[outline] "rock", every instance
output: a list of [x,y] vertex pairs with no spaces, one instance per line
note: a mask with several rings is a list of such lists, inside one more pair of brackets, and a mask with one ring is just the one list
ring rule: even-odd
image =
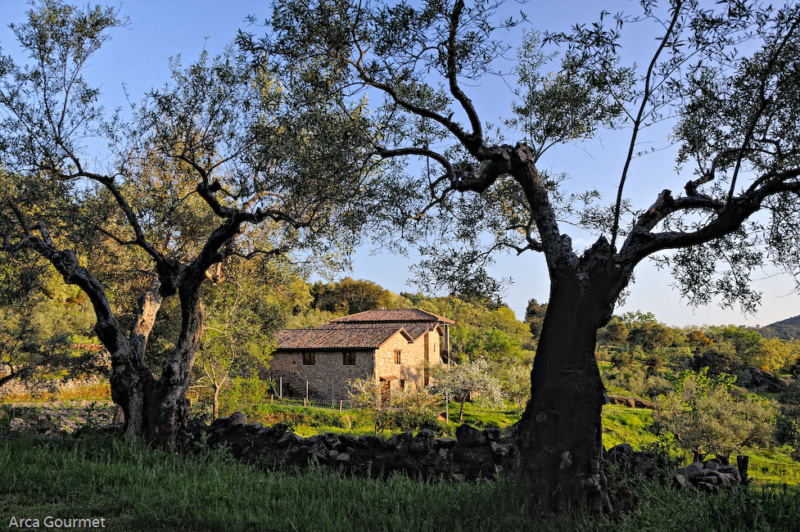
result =
[[359,448],[374,448],[378,449],[382,448],[386,446],[386,441],[381,438],[371,435],[363,435],[358,437],[356,445]]
[[319,439],[311,445],[308,452],[311,456],[315,457],[319,460],[327,460],[329,453],[328,449],[324,443],[321,439]]
[[683,475],[687,480],[691,480],[693,478],[702,474],[704,469],[702,462],[693,462],[692,464],[676,470],[675,473]]
[[635,452],[632,446],[626,443],[622,443],[617,445],[613,447],[606,453],[608,458],[613,460],[622,457],[626,457],[630,456]]
[[336,461],[342,463],[346,462],[350,462],[351,458],[351,454],[344,452],[340,453],[337,453],[337,455],[335,458]]
[[261,429],[263,428],[263,423],[258,422],[254,422],[246,425],[246,428],[250,431],[256,433]]
[[751,367],[749,370],[755,384],[763,390],[767,390],[771,392],[781,392],[787,387],[786,383],[771,373],[770,372]]
[[492,441],[498,441],[501,437],[501,429],[494,427],[486,429],[483,431],[487,440]]
[[718,489],[716,485],[706,482],[697,482],[695,485],[699,490],[711,493],[714,493],[718,491]]
[[722,474],[730,475],[734,479],[735,483],[742,483],[742,477],[737,467],[731,466],[721,466],[717,471]]
[[447,449],[451,449],[456,445],[457,441],[451,438],[440,438],[435,441],[435,445],[440,448]]
[[25,431],[29,428],[27,423],[23,419],[19,418],[12,418],[9,423],[9,429],[13,431],[21,431],[19,432]]
[[336,448],[339,441],[339,437],[334,433],[325,433],[322,437],[324,442],[328,447],[332,449]]
[[466,477],[463,474],[455,473],[451,475],[451,479],[456,482],[462,483],[466,481]]
[[679,486],[679,487],[684,488],[688,487],[689,485],[687,478],[683,475],[678,473],[675,473],[673,477],[674,482]]
[[490,447],[493,453],[503,458],[508,455],[512,447],[508,444],[503,444],[492,441],[490,443]]
[[338,437],[338,447],[353,448],[358,445],[358,439],[350,434],[343,434]]
[[478,429],[467,424],[463,424],[456,429],[456,435],[459,447],[474,447],[482,445],[486,442],[486,435]]
[[462,447],[459,445],[453,451],[453,463],[459,465],[463,474],[470,479],[485,478],[491,478],[494,476],[496,467],[501,461],[500,457],[493,454],[489,446],[485,446]]
[[703,463],[705,469],[714,471],[718,470],[722,466],[721,462],[715,459],[710,459],[712,460],[708,460]]
[[409,446],[409,453],[416,455],[422,455],[432,451],[434,446],[435,434],[430,429],[421,429],[418,433]]
[[387,447],[394,449],[399,453],[405,452],[409,447],[413,439],[413,433],[410,431],[393,436],[387,442]]
[[449,454],[448,450],[445,448],[439,448],[438,453],[438,454],[441,458],[446,460],[448,458]]
[[301,437],[293,433],[284,434],[284,435],[276,441],[275,447],[280,449],[289,447],[294,446],[299,446],[300,442],[303,441]]
[[236,412],[232,414],[228,417],[230,427],[242,425],[247,425],[247,418],[245,414],[241,412]]

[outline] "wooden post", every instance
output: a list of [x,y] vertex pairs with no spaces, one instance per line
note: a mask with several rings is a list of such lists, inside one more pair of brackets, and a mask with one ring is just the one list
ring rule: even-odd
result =
[[274,394],[270,394],[270,404],[273,405],[274,403]]
[[342,412],[342,405],[343,401],[341,399],[339,402],[339,412]]
[[283,399],[283,390],[282,381],[282,377],[283,376],[279,377],[279,395],[280,399]]
[[304,399],[304,408],[308,407],[307,406],[307,402],[308,398],[306,396]]

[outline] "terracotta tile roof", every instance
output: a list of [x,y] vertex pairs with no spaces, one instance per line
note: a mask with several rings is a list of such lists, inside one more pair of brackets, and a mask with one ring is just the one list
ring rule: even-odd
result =
[[332,323],[358,322],[366,323],[383,322],[441,322],[454,325],[454,321],[449,319],[429,312],[416,309],[385,309],[383,310],[371,310],[331,320]]
[[363,322],[342,322],[330,323],[319,327],[316,329],[331,329],[350,330],[356,327],[382,327],[386,325],[390,325],[396,328],[402,327],[409,336],[415,341],[425,333],[437,327],[438,323],[431,321],[429,322],[381,322],[377,323]]
[[395,334],[399,332],[405,335],[409,341],[414,341],[401,324],[353,324],[346,327],[330,327],[324,326],[314,329],[279,330],[276,334],[278,345],[277,349],[282,351],[291,350],[330,350],[353,349],[377,349]]

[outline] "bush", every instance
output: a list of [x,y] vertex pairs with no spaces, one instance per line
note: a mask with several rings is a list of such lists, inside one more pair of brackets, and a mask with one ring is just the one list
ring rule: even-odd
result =
[[653,398],[668,393],[672,388],[670,382],[658,375],[652,375],[648,376],[644,370],[637,368],[618,369],[614,368],[606,372],[605,378],[608,385],[613,385],[628,391],[630,394],[641,397]]
[[623,369],[628,367],[632,364],[633,360],[633,355],[630,351],[624,350],[619,350],[614,353],[611,357],[611,361],[614,367],[618,369]]
[[728,374],[735,375],[739,370],[743,368],[744,363],[730,344],[726,343],[719,343],[703,348],[699,356],[693,360],[692,367],[695,371],[699,371],[707,366],[709,375],[715,375]]

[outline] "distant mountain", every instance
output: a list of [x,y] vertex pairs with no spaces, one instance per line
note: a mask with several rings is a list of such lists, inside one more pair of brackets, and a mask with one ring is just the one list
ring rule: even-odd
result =
[[768,325],[759,329],[759,332],[766,338],[771,338],[776,337],[784,340],[795,339],[800,339],[800,316],[795,316],[790,318]]

